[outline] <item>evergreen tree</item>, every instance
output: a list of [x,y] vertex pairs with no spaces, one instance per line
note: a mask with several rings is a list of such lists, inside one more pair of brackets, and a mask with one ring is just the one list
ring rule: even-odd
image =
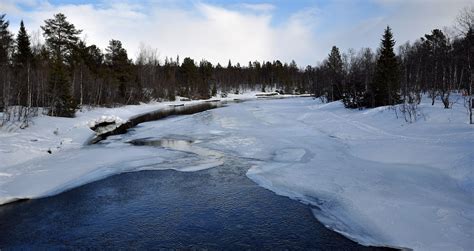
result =
[[72,51],[76,45],[78,40],[78,36],[81,32],[81,30],[77,30],[74,25],[68,22],[65,15],[61,13],[55,14],[54,18],[45,20],[45,25],[41,27],[46,41],[46,45],[53,57],[51,65],[52,65],[49,82],[49,93],[51,105],[51,110],[49,113],[53,116],[65,116],[70,117],[75,115],[73,111],[76,107],[73,100],[71,90],[71,84],[68,78],[69,74],[65,65],[66,61],[71,57]]
[[217,94],[217,86],[215,82],[212,87],[211,94],[211,96],[216,96]]
[[32,58],[32,54],[29,37],[24,26],[23,20],[21,22],[19,31],[17,35],[16,43],[16,47],[13,59],[14,65],[14,72],[16,80],[16,95],[18,99],[17,103],[24,106],[31,106],[31,98],[30,71],[30,65]]
[[437,96],[441,96],[441,98],[445,104],[445,108],[449,108],[449,98],[450,90],[448,91],[449,88],[446,82],[446,78],[445,74],[448,67],[449,55],[448,55],[451,49],[451,46],[447,38],[440,29],[434,29],[431,34],[426,34],[423,40],[422,39],[425,50],[427,58],[425,63],[429,66],[428,70],[429,74],[428,73],[429,90],[432,100],[432,105],[434,105],[435,100]]
[[333,46],[328,58],[327,63],[328,70],[330,81],[330,88],[328,96],[328,101],[333,101],[342,99],[343,88],[342,83],[344,75],[343,74],[343,63],[339,49],[335,46]]
[[[213,70],[213,67],[211,63],[205,60],[200,61],[199,71],[201,79],[201,80],[197,89],[197,94],[199,98],[203,98],[205,99],[210,98],[209,91],[211,83]],[[212,95],[213,96],[216,94]]]
[[166,94],[166,98],[170,101],[175,101],[176,97],[176,92],[175,88],[176,82],[176,65],[172,62],[167,61],[169,60],[165,60],[165,65],[164,63],[163,70],[165,79],[169,84],[169,86]]
[[13,42],[13,38],[12,40],[13,35],[11,33],[8,29],[9,25],[9,21],[5,20],[5,18],[6,14],[1,14],[0,17],[0,63],[3,66],[8,63],[10,52],[11,47]]
[[10,58],[10,54],[13,42],[12,35],[8,29],[9,23],[5,18],[6,14],[1,14],[0,17],[0,86],[1,84],[0,93],[0,111],[2,111],[8,107],[10,102],[11,96],[10,91],[11,87],[8,83],[8,68]]
[[388,25],[385,30],[379,51],[380,54],[377,60],[374,79],[371,84],[370,97],[367,101],[371,102],[367,105],[370,107],[375,107],[396,104],[400,102],[399,89],[400,76],[398,62],[394,52],[394,47],[395,43],[391,29]]
[[68,76],[66,68],[63,62],[55,60],[52,64],[50,76],[49,81],[50,92],[51,104],[49,115],[53,116],[66,117],[74,117],[75,115],[76,104],[71,94]]
[[27,64],[31,60],[32,54],[30,43],[30,40],[25,28],[24,25],[23,21],[20,22],[20,27],[19,31],[17,35],[16,44],[16,48],[14,56],[14,62],[16,66],[26,66]]
[[111,66],[119,66],[128,65],[130,62],[128,58],[127,52],[125,48],[122,47],[122,45],[121,41],[113,39],[109,41],[109,45],[106,49],[105,59],[105,63]]
[[184,59],[180,69],[179,79],[180,89],[178,93],[178,95],[191,98],[192,94],[191,92],[190,94],[190,89],[194,89],[193,87],[195,86],[197,81],[198,75],[197,76],[198,71],[196,70],[198,70],[193,59],[186,57]]
[[74,25],[68,22],[65,15],[60,13],[54,15],[54,18],[45,20],[45,25],[41,27],[44,36],[46,41],[47,46],[56,59],[63,61],[70,55],[74,47],[79,39],[78,35],[83,31],[81,30],[77,30]]
[[127,85],[131,79],[131,62],[128,58],[127,52],[122,46],[121,41],[112,39],[109,43],[109,45],[106,49],[105,60],[106,65],[108,65],[110,70],[112,79],[114,84],[118,85],[119,95],[122,103],[128,100],[127,95],[128,90]]

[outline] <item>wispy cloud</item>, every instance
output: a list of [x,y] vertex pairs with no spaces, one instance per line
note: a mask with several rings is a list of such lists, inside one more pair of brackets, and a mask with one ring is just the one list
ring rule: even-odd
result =
[[276,6],[272,4],[266,3],[254,4],[245,3],[241,4],[241,6],[247,9],[254,11],[268,12],[273,11],[276,7]]

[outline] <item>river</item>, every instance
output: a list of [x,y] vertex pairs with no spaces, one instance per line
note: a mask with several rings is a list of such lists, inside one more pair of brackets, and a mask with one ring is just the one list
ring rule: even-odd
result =
[[[177,249],[290,249],[361,250],[378,248],[364,247],[329,229],[317,221],[310,206],[277,194],[259,186],[246,176],[247,171],[257,160],[247,157],[237,156],[230,151],[219,151],[200,146],[212,138],[216,143],[223,134],[217,131],[211,136],[205,136],[198,130],[195,135],[184,134],[180,136],[161,129],[156,138],[134,138],[144,132],[154,134],[150,128],[156,128],[157,122],[152,122],[124,136],[109,140],[95,147],[105,147],[109,144],[127,144],[135,148],[139,147],[154,148],[178,153],[176,161],[170,160],[156,164],[157,169],[166,166],[184,171],[168,170],[148,170],[120,173],[49,197],[16,202],[0,206],[0,248],[27,249],[35,248],[58,249],[74,249],[78,248],[107,249],[125,248],[148,249],[168,248]],[[181,118],[175,117],[166,120],[161,128],[175,128]],[[214,112],[208,111],[198,115],[198,120],[207,125]],[[198,170],[182,168],[176,165],[202,166]],[[212,168],[200,170],[207,165]]]

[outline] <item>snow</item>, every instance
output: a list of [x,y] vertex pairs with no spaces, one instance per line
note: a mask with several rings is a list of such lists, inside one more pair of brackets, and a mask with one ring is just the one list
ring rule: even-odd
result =
[[[474,150],[474,127],[468,124],[466,110],[461,102],[455,103],[452,109],[444,109],[439,101],[432,107],[427,98],[420,106],[420,118],[415,123],[406,123],[394,109],[386,107],[363,110],[347,110],[338,102],[323,104],[311,98],[250,101],[187,116],[177,116],[159,121],[144,123],[125,135],[114,136],[99,145],[84,147],[84,142],[95,133],[88,128],[88,123],[104,116],[115,116],[126,122],[133,115],[184,102],[146,104],[116,108],[101,108],[83,112],[73,119],[42,117],[36,118],[33,126],[21,131],[0,133],[0,203],[19,198],[34,198],[54,194],[73,187],[118,173],[149,169],[153,170],[172,169],[183,171],[195,171],[219,166],[228,158],[237,158],[251,166],[246,175],[262,186],[282,195],[310,204],[316,218],[328,227],[362,244],[413,248],[417,250],[472,250],[474,246]],[[132,145],[126,142],[140,139],[153,140],[171,139],[160,143],[161,147]],[[254,93],[239,96],[229,95],[226,100],[241,99],[256,99]],[[53,154],[46,153],[49,148]]]
[[[34,118],[31,125],[25,129],[15,128],[13,130],[8,126],[5,128],[0,127],[0,172],[5,168],[12,165],[23,163],[35,158],[49,156],[48,149],[53,153],[73,149],[80,149],[94,134],[89,127],[99,122],[114,121],[116,118],[120,122],[124,122],[136,115],[160,109],[166,108],[170,105],[185,104],[193,104],[203,101],[192,101],[186,102],[176,101],[174,102],[153,102],[145,104],[135,105],[130,105],[114,108],[102,108],[86,109],[76,112],[76,118],[65,118],[51,117],[43,115]],[[229,94],[227,98],[219,98],[219,100],[226,101],[231,101],[235,98],[246,100],[256,99],[256,92],[251,92],[239,95]]]
[[[25,129],[12,130],[12,127],[0,128],[0,204],[22,198],[36,198],[55,194],[69,188],[125,171],[141,170],[140,163],[146,158],[146,154],[136,153],[134,149],[129,146],[119,145],[113,148],[91,150],[86,144],[96,134],[89,127],[98,123],[115,121],[117,123],[109,125],[109,129],[114,128],[134,116],[159,109],[166,109],[171,105],[190,105],[203,102],[201,99],[196,101],[152,102],[147,104],[131,105],[113,108],[105,108],[85,109],[77,112],[75,118],[63,118],[44,116],[34,117],[30,126]],[[195,161],[187,167],[168,165],[167,168],[178,169],[182,171],[195,171],[216,166],[220,163],[216,158],[205,155],[210,161],[201,160]],[[226,102],[230,102],[237,98],[241,100],[257,100],[256,92],[250,92],[238,95],[230,94],[225,98],[217,99]],[[195,146],[192,151],[200,153]],[[122,165],[127,159],[131,163]],[[112,170],[110,166],[121,166]],[[290,95],[282,95],[282,97],[293,97]],[[149,169],[163,168],[154,166]],[[151,164],[156,160],[151,158]],[[216,97],[209,100],[217,100]]]
[[99,118],[94,120],[89,121],[88,124],[89,127],[92,128],[99,124],[104,123],[109,123],[113,122],[118,125],[125,123],[126,121],[117,116],[113,115],[107,115],[109,116],[104,115]]
[[[267,109],[264,123],[283,124],[288,127],[272,131],[279,139],[261,139],[273,146],[279,146],[273,152],[277,157],[257,165],[248,172],[248,176],[261,185],[280,194],[317,206],[313,211],[316,217],[327,226],[363,244],[372,245],[383,245],[412,248],[416,250],[472,250],[474,229],[474,152],[472,148],[474,141],[473,126],[466,124],[467,116],[463,106],[457,103],[452,110],[445,110],[440,106],[432,107],[425,103],[420,106],[427,119],[411,124],[396,118],[393,110],[382,108],[363,111],[345,110],[339,102],[319,105],[308,105],[292,112],[275,113]],[[306,161],[300,161],[304,149],[309,149],[313,156]],[[287,148],[299,146],[302,151],[291,150],[289,154]],[[264,131],[259,131],[260,139]],[[291,137],[285,137],[287,131]]]
[[460,102],[448,111],[439,103],[433,108],[428,102],[420,105],[422,115],[416,123],[408,124],[391,109],[387,107],[360,111],[344,109],[342,103],[321,104],[311,99],[289,99],[245,103],[214,110],[210,114],[192,119],[170,120],[148,124],[132,137],[161,136],[180,134],[203,140],[205,147],[218,150],[228,155],[233,155],[251,163],[252,167],[246,174],[257,183],[279,194],[313,205],[313,214],[327,226],[363,244],[413,248],[417,250],[472,250],[474,222],[473,153],[474,133],[472,125],[468,125],[466,110]]

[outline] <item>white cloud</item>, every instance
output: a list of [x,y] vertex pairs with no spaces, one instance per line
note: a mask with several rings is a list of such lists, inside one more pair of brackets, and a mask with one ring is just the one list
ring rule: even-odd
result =
[[[412,42],[428,33],[433,29],[442,29],[453,25],[456,16],[462,8],[471,4],[471,0],[415,0],[411,1],[399,0],[372,0],[379,6],[381,11],[370,17],[356,21],[349,18],[344,19],[332,32],[318,37],[319,45],[326,50],[326,56],[329,51],[331,45],[335,45],[339,47],[344,51],[350,48],[358,49],[363,47],[378,48],[383,32],[387,25],[391,26],[396,42],[396,47],[408,41]],[[353,9],[357,9],[356,5],[361,3],[352,3],[352,6],[344,6],[348,3],[344,3],[332,7],[330,13],[338,13],[339,17],[352,16]]]
[[273,11],[276,7],[273,5],[268,3],[254,4],[253,4],[246,3],[242,4],[242,8],[243,7],[250,10],[254,11],[267,12]]
[[[438,0],[430,1],[372,0],[387,11],[377,16],[354,19],[350,16],[359,3],[336,2],[321,9],[316,6],[310,6],[286,17],[276,17],[276,5],[264,3],[260,4],[243,3],[238,6],[218,6],[201,2],[184,7],[176,2],[167,0],[151,1],[140,5],[133,1],[117,3],[113,1],[104,1],[99,4],[72,4],[54,5],[44,0],[3,0],[0,7],[10,15],[25,19],[25,25],[29,31],[38,30],[43,21],[58,12],[63,12],[76,27],[83,30],[88,43],[97,45],[102,48],[107,47],[109,39],[120,39],[132,58],[136,56],[141,43],[157,49],[162,61],[165,56],[174,57],[178,55],[182,58],[188,56],[197,60],[206,59],[212,62],[226,65],[228,60],[246,65],[248,61],[277,60],[288,62],[293,59],[302,67],[307,64],[315,64],[327,55],[332,45],[337,45],[342,49],[368,47],[377,48],[381,35],[386,25],[391,25],[399,45],[407,40],[413,40],[427,33],[432,29],[451,25],[459,9],[468,4],[467,0],[444,1]],[[18,26],[12,22],[12,30],[16,31]],[[34,6],[31,10],[19,6]]]
[[24,14],[28,29],[38,29],[45,19],[51,18],[56,12],[62,12],[67,16],[69,21],[75,24],[77,29],[82,29],[89,43],[93,43],[102,48],[106,47],[110,39],[120,39],[131,57],[135,57],[140,44],[146,44],[158,49],[160,55],[174,57],[178,55],[182,58],[188,56],[197,60],[206,59],[214,63],[218,62],[225,65],[229,59],[246,65],[248,61],[259,60],[272,60],[279,59],[286,61],[293,59],[304,61],[308,53],[303,53],[302,49],[309,49],[312,37],[310,28],[303,22],[304,18],[300,16],[294,16],[282,25],[276,27],[271,25],[272,16],[269,12],[273,7],[267,4],[245,6],[259,12],[234,10],[198,2],[189,9],[185,9],[158,4],[149,6],[146,10],[142,6],[134,4],[112,4],[94,5],[90,4],[74,5],[70,4],[57,6],[51,5],[46,5]]

